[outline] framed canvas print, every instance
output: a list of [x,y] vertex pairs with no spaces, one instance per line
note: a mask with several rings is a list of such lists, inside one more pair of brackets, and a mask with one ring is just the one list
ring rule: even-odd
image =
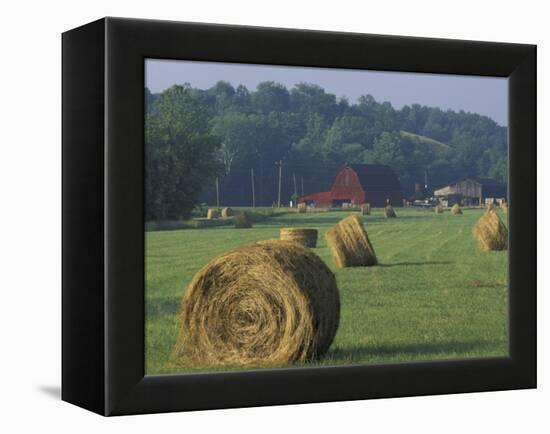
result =
[[63,352],[62,399],[103,415],[112,415],[531,388],[536,385],[536,47],[527,45],[106,18],[63,33]]

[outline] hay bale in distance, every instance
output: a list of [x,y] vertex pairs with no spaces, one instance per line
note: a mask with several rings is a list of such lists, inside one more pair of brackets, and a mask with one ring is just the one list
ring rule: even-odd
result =
[[306,247],[315,248],[317,243],[318,233],[317,229],[290,227],[292,228],[280,228],[280,239],[286,241],[290,241],[295,242]]
[[442,205],[438,204],[439,205],[436,205],[434,209],[436,214],[442,214],[444,211],[444,209]]
[[361,209],[362,215],[370,215],[371,213],[371,208],[369,203],[363,203],[365,204],[361,205]]
[[319,359],[327,352],[337,331],[340,315],[340,298],[334,274],[313,251],[295,243],[277,240],[269,240],[241,247],[214,258],[195,275],[186,290],[182,302],[178,337],[171,359],[171,366],[217,366],[232,365],[253,367],[272,366]]
[[496,212],[488,210],[476,223],[473,229],[473,233],[477,240],[480,250],[485,251],[494,251],[507,250],[508,244],[508,231],[506,227],[500,219]]
[[384,209],[384,216],[387,218],[395,218],[397,217],[393,207],[389,204],[388,203]]
[[227,207],[223,208],[222,208],[221,212],[221,216],[226,218],[234,216],[234,213],[232,209],[233,208]]
[[250,218],[250,217],[246,211],[244,211],[235,215],[233,218],[234,227],[238,229],[243,229],[252,228],[252,222]]
[[302,202],[303,203],[298,203],[297,208],[297,212],[300,213],[306,213],[307,211],[307,207],[306,203]]
[[377,265],[377,258],[361,220],[358,215],[352,214],[341,221],[325,233],[325,238],[331,252],[333,260],[336,266],[340,268],[359,266],[370,266]]
[[218,210],[213,208],[209,208],[207,212],[207,219],[214,219],[219,217],[219,212]]
[[459,205],[460,204],[456,203],[451,207],[451,212],[453,215],[457,215],[462,214],[462,210]]

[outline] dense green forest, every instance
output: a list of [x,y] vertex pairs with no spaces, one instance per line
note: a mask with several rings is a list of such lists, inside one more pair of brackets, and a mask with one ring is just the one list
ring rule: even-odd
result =
[[301,83],[290,89],[275,82],[262,82],[252,91],[241,85],[235,88],[222,80],[210,89],[202,90],[186,85],[172,87],[156,95],[145,88],[146,220],[188,218],[193,207],[202,202],[215,203],[215,181],[217,177],[221,205],[251,205],[252,178],[255,186],[256,205],[270,205],[277,199],[278,177],[277,161],[282,161],[282,200],[287,203],[294,196],[328,188],[336,170],[346,163],[379,163],[391,166],[399,178],[406,195],[411,195],[415,183],[424,181],[425,173],[432,188],[466,177],[482,177],[507,182],[507,130],[486,116],[417,105],[395,109],[389,102],[379,102],[369,95],[361,96],[355,104],[329,93],[317,85]]

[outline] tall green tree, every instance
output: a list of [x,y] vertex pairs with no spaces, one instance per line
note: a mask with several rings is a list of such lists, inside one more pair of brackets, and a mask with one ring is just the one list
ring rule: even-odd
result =
[[256,90],[251,97],[252,103],[254,107],[259,113],[266,114],[273,112],[282,112],[288,109],[290,100],[290,96],[288,91],[285,86],[271,81],[259,83]]
[[183,86],[173,86],[156,98],[154,105],[146,116],[145,127],[145,211],[147,220],[188,218],[199,201],[199,195],[205,182],[215,176],[220,170],[220,165],[215,155],[220,145],[219,139],[210,134],[208,111],[192,98],[190,88]]

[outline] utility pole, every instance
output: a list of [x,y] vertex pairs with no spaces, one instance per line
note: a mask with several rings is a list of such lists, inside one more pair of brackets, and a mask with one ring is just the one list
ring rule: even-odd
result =
[[427,170],[425,170],[424,177],[424,187],[426,191],[428,187],[428,183]]
[[294,200],[297,202],[298,195],[297,190],[297,184],[296,177],[295,173],[293,173],[293,177],[294,191]]
[[282,172],[283,162],[284,161],[280,160],[274,164],[279,167],[279,171],[278,190],[278,203],[277,207],[280,208],[281,204],[281,192]]
[[216,198],[217,208],[221,207],[220,206],[219,193],[219,179],[220,178],[216,177]]
[[251,168],[251,178],[252,196],[252,207],[255,208],[255,191],[254,174],[254,170],[255,169]]

